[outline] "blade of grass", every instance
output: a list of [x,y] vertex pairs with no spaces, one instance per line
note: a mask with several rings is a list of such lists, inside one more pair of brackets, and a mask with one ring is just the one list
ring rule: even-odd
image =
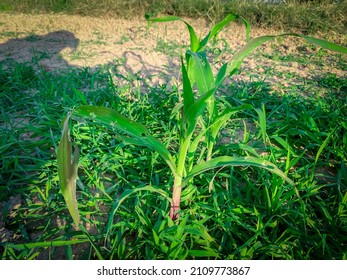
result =
[[263,140],[264,145],[265,144],[267,139],[267,135],[266,130],[267,130],[266,125],[266,117],[265,106],[266,105],[262,104],[262,109],[254,108],[254,109],[257,113],[258,114],[260,127]]
[[332,130],[334,131],[329,132],[328,136],[327,137],[323,142],[320,147],[316,155],[315,159],[315,163],[312,169],[311,174],[311,180],[313,180],[315,173],[315,168],[317,164],[319,158],[324,149],[327,145],[328,144],[330,139],[333,135],[337,128],[336,128]]
[[41,248],[50,247],[57,247],[69,245],[79,244],[84,243],[88,243],[89,241],[88,239],[84,238],[80,239],[68,240],[58,240],[39,242],[31,243],[15,244],[11,243],[7,243],[6,246],[12,248],[19,250],[27,249],[31,249],[41,247]]
[[93,248],[99,260],[104,260],[104,259],[101,253],[98,248],[97,244],[95,244],[95,243],[92,239],[92,238],[88,232],[82,224],[79,225],[79,226],[82,231],[86,236]]
[[145,187],[140,187],[133,189],[128,189],[123,192],[114,204],[111,210],[109,215],[109,219],[107,225],[107,232],[111,228],[114,220],[114,216],[118,209],[121,205],[125,199],[134,194],[141,191],[148,191],[153,193],[157,193],[161,195],[169,201],[171,202],[171,198],[169,196],[164,190],[156,188],[152,186],[143,186]]

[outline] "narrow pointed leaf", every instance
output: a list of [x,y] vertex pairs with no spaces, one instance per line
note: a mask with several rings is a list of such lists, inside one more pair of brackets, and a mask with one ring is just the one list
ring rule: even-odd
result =
[[73,162],[71,158],[72,154],[72,147],[71,142],[69,138],[69,125],[68,127],[69,115],[65,121],[62,133],[62,137],[57,151],[57,161],[58,173],[60,184],[61,190],[66,203],[68,209],[76,225],[80,224],[79,223],[79,214],[76,197],[76,183],[78,166],[79,150],[77,146],[75,146]]
[[190,135],[194,130],[197,123],[198,119],[202,114],[206,108],[208,101],[214,94],[216,90],[215,87],[207,92],[197,99],[193,105],[190,108],[187,113],[184,117],[185,118],[185,122],[188,123],[188,128],[186,132],[186,135]]
[[195,82],[200,93],[201,94],[205,93],[214,87],[214,79],[212,70],[205,53],[195,53],[188,51],[187,52],[187,53],[190,57],[189,61],[188,74],[190,80]]
[[148,19],[148,22],[164,22],[177,21],[181,21],[187,26],[190,36],[190,46],[192,51],[194,52],[198,50],[199,45],[199,41],[197,36],[196,35],[195,31],[192,26],[185,21],[181,18],[176,16],[168,16],[164,17],[154,18]]
[[211,31],[208,34],[200,43],[199,47],[199,51],[202,51],[206,45],[207,45],[211,38],[218,35],[218,34],[226,25],[232,21],[236,20],[238,17],[237,15],[233,14],[229,14],[228,16],[218,23],[212,27]]
[[248,42],[250,40],[250,36],[251,28],[250,23],[242,16],[240,16],[240,18],[244,24],[246,29],[246,41]]
[[220,69],[218,72],[215,80],[216,86],[218,86],[222,84],[227,75],[228,63],[225,63]]
[[120,129],[121,130],[136,137],[142,137],[147,135],[148,133],[147,129],[143,125],[131,120],[120,114],[116,111],[110,108],[98,106],[91,106],[87,105],[85,106],[80,106],[73,112],[73,116],[82,117],[87,117],[105,125]]
[[183,110],[184,114],[184,116],[190,107],[194,102],[194,97],[193,92],[186,68],[183,61],[183,59],[181,56],[182,70],[183,89],[183,100],[184,106]]
[[[328,50],[342,53],[347,55],[347,48],[328,41],[308,36],[294,33],[288,33],[272,36],[261,36],[253,39],[247,44],[238,51],[232,58],[228,64],[227,71],[225,72],[225,76],[229,75],[233,70],[237,68],[244,59],[247,56],[256,48],[261,45],[269,41],[279,37],[291,36],[303,38],[309,42]],[[219,79],[222,80],[221,76]]]
[[226,25],[235,20],[239,18],[239,16],[233,13],[228,14],[223,20],[213,26],[209,35],[212,37],[216,36]]
[[83,243],[87,243],[90,241],[84,237],[74,237],[77,239],[67,240],[58,240],[46,241],[31,243],[18,244],[10,243],[6,243],[6,246],[19,250],[25,250],[32,249],[40,247],[58,247],[62,246],[79,244]]
[[211,31],[208,34],[200,43],[198,51],[202,51],[206,45],[207,45],[211,38],[217,36],[220,31],[227,25],[231,22],[238,19],[241,19],[244,24],[246,28],[246,38],[248,42],[250,35],[250,25],[248,21],[244,18],[243,17],[233,13],[231,13],[228,15],[221,21],[212,27]]
[[[112,109],[104,107],[92,106],[80,106],[73,112],[73,116],[78,117],[86,117],[90,118],[99,123],[119,130],[126,134],[131,136],[135,138],[139,144],[143,145],[156,151],[166,161],[168,165],[175,174],[176,168],[172,157],[170,153],[164,145],[149,133],[147,129],[142,125],[134,121],[127,118],[116,111]],[[135,144],[135,141],[132,143]]]
[[334,43],[321,39],[304,35],[292,33],[293,34],[284,34],[280,36],[293,36],[300,37],[305,39],[309,42],[316,45],[320,46],[320,47],[331,51],[338,52],[345,54],[347,54],[347,48],[343,46],[338,45]]
[[190,49],[194,52],[198,51],[199,44],[199,40],[192,26],[191,26],[187,23],[184,20],[184,22],[186,25],[189,31],[190,37]]
[[267,170],[274,174],[278,175],[288,183],[294,186],[294,182],[285,175],[277,166],[270,162],[266,160],[260,158],[250,157],[244,157],[240,158],[227,156],[222,156],[220,157],[214,158],[208,161],[195,166],[183,180],[183,184],[186,184],[190,179],[199,174],[206,171],[216,168],[227,166],[252,166],[262,168]]
[[88,103],[85,97],[82,92],[81,93],[78,89],[74,88],[73,89],[73,90],[75,93],[83,103],[85,105],[89,104]]
[[227,70],[224,77],[220,77],[220,80],[222,80],[231,72],[243,61],[245,57],[251,53],[254,49],[263,44],[275,38],[275,36],[261,36],[251,40],[251,41],[234,54],[234,55],[228,64]]
[[206,159],[206,160],[210,160],[210,158],[212,155],[213,149],[215,144],[217,140],[217,136],[220,130],[230,118],[232,115],[240,111],[253,108],[254,107],[248,104],[244,104],[237,107],[224,109],[224,112],[219,115],[214,116],[213,118],[213,122],[208,132],[208,153]]
[[88,232],[85,227],[84,227],[81,223],[80,228],[85,235],[89,241],[95,252],[95,253],[99,260],[104,260],[104,259],[99,249],[97,243],[96,245],[93,239]]
[[259,123],[263,140],[264,143],[266,143],[267,135],[266,133],[267,129],[266,120],[266,116],[265,107],[263,103],[262,108],[263,109],[255,108],[253,109],[257,112],[259,119]]

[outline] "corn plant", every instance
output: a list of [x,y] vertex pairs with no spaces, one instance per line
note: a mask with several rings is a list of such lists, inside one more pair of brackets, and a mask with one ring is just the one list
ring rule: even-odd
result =
[[[251,166],[265,169],[283,179],[283,183],[295,186],[294,182],[274,164],[258,156],[233,157],[218,154],[214,152],[220,131],[235,113],[245,110],[255,110],[260,118],[263,140],[266,141],[265,111],[247,104],[236,107],[228,106],[221,111],[217,105],[215,94],[221,84],[237,70],[244,58],[260,45],[281,36],[294,36],[302,38],[320,47],[336,52],[347,53],[346,48],[327,41],[307,36],[292,33],[273,36],[262,36],[250,40],[250,26],[244,18],[235,14],[229,14],[225,19],[213,26],[209,33],[201,39],[196,35],[194,28],[185,21],[176,16],[148,19],[149,23],[177,21],[182,21],[188,29],[190,37],[190,47],[181,58],[182,92],[181,96],[182,101],[174,108],[180,110],[179,119],[179,150],[173,152],[168,149],[166,145],[151,135],[150,131],[141,124],[130,119],[111,108],[96,106],[84,105],[73,109],[65,119],[62,131],[62,136],[57,152],[59,181],[67,207],[76,225],[79,225],[79,213],[76,198],[76,184],[79,150],[75,144],[73,160],[69,123],[71,118],[78,119],[88,119],[98,124],[104,125],[117,132],[117,137],[126,143],[146,147],[159,154],[171,170],[173,181],[170,211],[169,215],[172,220],[178,220],[180,210],[181,190],[191,184],[196,175],[209,170],[230,166]],[[224,27],[234,20],[240,20],[245,24],[247,44],[235,53],[232,58],[221,67],[215,76],[205,50],[210,40],[216,37]],[[167,196],[165,191],[149,186],[142,189],[158,192],[158,193]],[[133,192],[127,190],[118,199],[120,203]],[[112,210],[114,214],[118,207]]]

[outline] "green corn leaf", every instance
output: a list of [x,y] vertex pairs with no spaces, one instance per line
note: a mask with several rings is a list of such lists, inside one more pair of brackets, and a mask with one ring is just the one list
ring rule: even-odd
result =
[[183,184],[185,184],[191,179],[195,176],[201,173],[209,170],[226,166],[252,166],[262,168],[267,170],[279,176],[283,179],[289,184],[294,185],[294,182],[285,175],[277,166],[270,162],[266,160],[260,158],[250,157],[244,157],[240,158],[227,156],[222,156],[220,157],[214,158],[208,161],[195,166],[183,180]]
[[250,36],[251,28],[250,23],[242,16],[240,16],[240,18],[244,24],[246,29],[246,41],[248,42],[250,40]]
[[239,17],[235,14],[231,13],[225,18],[221,21],[215,25],[213,27],[206,37],[201,41],[199,47],[199,51],[202,51],[206,45],[207,45],[211,38],[212,38],[218,35],[219,32],[228,24],[232,21],[236,20]]
[[164,17],[154,18],[148,19],[148,22],[164,22],[177,21],[181,21],[187,26],[190,36],[190,47],[193,52],[199,51],[198,50],[199,44],[199,40],[192,26],[185,21],[181,18],[176,16],[168,16]]
[[214,79],[212,70],[206,56],[206,53],[194,53],[190,51],[187,51],[188,59],[188,75],[191,82],[195,82],[200,93],[201,94],[205,93],[210,90],[214,87]]
[[187,23],[184,20],[184,22],[186,25],[189,31],[190,37],[190,46],[191,50],[195,52],[196,51],[198,50],[199,42],[199,40],[192,26],[191,26]]
[[246,38],[248,42],[250,35],[250,25],[248,21],[243,17],[233,13],[230,13],[221,21],[212,27],[212,28],[208,35],[200,42],[192,26],[185,21],[181,18],[176,16],[170,16],[155,18],[148,19],[148,23],[155,22],[165,22],[176,21],[178,20],[183,22],[187,26],[190,36],[190,49],[194,52],[203,51],[206,45],[207,45],[211,38],[216,37],[221,30],[228,24],[233,21],[237,19],[241,19],[244,24],[246,28]]
[[254,49],[263,44],[275,38],[275,36],[262,36],[253,39],[247,44],[238,51],[236,53],[229,62],[224,77],[222,77],[218,78],[222,81],[223,81],[225,77],[229,75],[234,69],[238,67],[240,63],[244,60],[245,57],[251,53]]
[[208,103],[209,99],[211,99],[213,96],[216,90],[217,89],[213,88],[198,98],[195,102],[189,109],[184,117],[184,122],[188,124],[188,127],[186,131],[185,130],[186,136],[192,134],[195,128],[199,118],[201,116],[205,109]]
[[173,158],[170,153],[164,145],[149,133],[147,129],[142,125],[134,121],[127,118],[116,111],[112,109],[104,107],[92,106],[80,106],[73,112],[73,116],[78,117],[86,117],[90,118],[99,123],[119,130],[126,134],[131,136],[135,138],[136,142],[134,140],[132,144],[136,144],[137,143],[152,149],[158,153],[165,160],[172,171],[175,175],[176,169]]
[[83,117],[87,117],[98,122],[99,123],[116,128],[136,137],[145,137],[148,133],[147,129],[143,125],[131,120],[120,114],[116,111],[107,107],[95,106],[85,105],[87,106],[81,106],[75,109],[72,116]]
[[215,83],[217,87],[221,85],[226,77],[227,75],[228,63],[225,63],[220,69],[217,74],[216,78]]
[[71,142],[69,138],[69,126],[68,124],[70,116],[68,116],[64,122],[64,126],[62,132],[62,136],[57,152],[57,160],[58,174],[62,193],[66,203],[68,209],[75,223],[78,227],[79,221],[79,214],[76,197],[76,183],[78,166],[79,150],[77,146],[75,146],[74,155],[73,161],[71,158],[72,151],[72,147]]
[[206,45],[207,45],[211,38],[216,37],[221,30],[228,24],[233,21],[239,19],[241,19],[244,24],[246,28],[246,37],[248,42],[250,35],[250,25],[248,21],[244,18],[243,17],[233,13],[231,13],[228,15],[221,21],[212,27],[211,31],[208,34],[200,43],[198,51],[202,51]]
[[239,18],[239,16],[233,13],[228,14],[223,20],[213,26],[209,34],[210,39],[211,38],[217,35],[226,25],[235,20]]
[[194,97],[193,92],[186,68],[183,61],[183,59],[181,56],[182,71],[183,89],[183,94],[184,106],[183,110],[184,114],[185,115],[190,107],[194,102]]
[[338,45],[334,43],[321,39],[304,35],[294,33],[290,33],[288,34],[284,34],[279,36],[293,36],[300,37],[307,40],[309,42],[316,45],[320,46],[320,47],[331,51],[338,52],[345,54],[347,54],[347,48],[343,46]]
[[272,36],[261,36],[253,39],[247,44],[238,51],[232,58],[228,64],[227,71],[225,71],[224,77],[219,77],[219,80],[222,80],[237,68],[246,56],[248,56],[254,49],[263,44],[269,41],[279,37],[291,36],[303,38],[309,42],[328,50],[342,53],[347,55],[347,48],[324,40],[308,36],[294,33],[288,33]]

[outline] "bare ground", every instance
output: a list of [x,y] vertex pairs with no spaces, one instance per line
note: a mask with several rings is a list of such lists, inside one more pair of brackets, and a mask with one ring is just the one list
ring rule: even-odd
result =
[[[152,78],[153,82],[158,82],[169,77],[177,78],[179,71],[179,60],[180,46],[188,44],[189,35],[183,22],[176,22],[155,24],[148,30],[145,19],[131,20],[74,16],[58,14],[32,15],[0,13],[0,62],[9,59],[13,59],[19,62],[30,61],[38,61],[39,65],[47,71],[69,67],[95,67],[108,64],[117,64],[120,72],[125,74],[130,72]],[[271,54],[276,47],[284,55],[316,55],[307,51],[307,46],[301,39],[292,37],[278,42],[268,43],[255,51],[253,56],[247,59],[243,67],[256,73],[261,74],[267,67],[275,67],[279,71],[292,73],[303,78],[312,78],[319,72],[326,72],[342,76],[346,73],[333,61],[322,66],[294,62],[285,64],[264,57],[258,54]],[[225,52],[218,59],[224,61],[245,43],[245,29],[242,25],[232,24],[219,35],[226,40],[219,45],[222,49],[226,42],[229,51]],[[201,36],[207,34],[211,25],[204,20],[197,20],[187,19]],[[263,35],[275,35],[281,32],[268,29],[252,28],[251,37]],[[336,34],[329,38],[337,43],[345,43],[346,36]],[[280,81],[278,77],[272,77],[268,82],[280,82],[286,85],[286,80]],[[328,37],[324,34],[317,34],[321,38]],[[244,79],[248,77],[236,77],[235,79]],[[329,60],[329,55],[322,58]]]

